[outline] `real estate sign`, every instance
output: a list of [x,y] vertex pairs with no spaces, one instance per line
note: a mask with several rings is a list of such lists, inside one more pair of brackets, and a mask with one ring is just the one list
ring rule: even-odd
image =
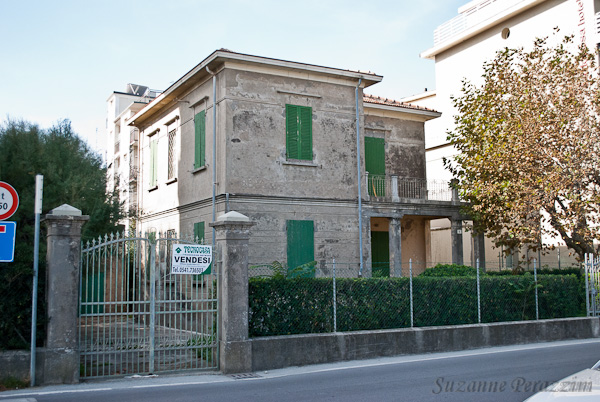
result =
[[211,273],[212,256],[212,246],[202,245],[180,244],[172,244],[172,259],[171,274],[194,274],[198,275],[209,274]]

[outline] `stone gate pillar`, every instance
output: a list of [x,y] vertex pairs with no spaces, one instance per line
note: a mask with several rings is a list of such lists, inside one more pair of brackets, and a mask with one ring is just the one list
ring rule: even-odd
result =
[[46,349],[43,365],[43,384],[77,383],[79,379],[79,352],[78,321],[79,297],[79,268],[81,248],[81,232],[83,224],[89,220],[89,216],[82,216],[81,211],[65,204],[55,209],[45,216],[44,221],[47,227],[47,266],[46,279],[47,316]]
[[248,256],[249,232],[254,223],[250,222],[249,218],[234,211],[219,216],[216,222],[208,225],[216,229],[216,236],[217,258],[220,265],[218,275],[219,297],[219,328],[220,370],[224,373],[239,373],[252,371],[252,351],[248,331]]

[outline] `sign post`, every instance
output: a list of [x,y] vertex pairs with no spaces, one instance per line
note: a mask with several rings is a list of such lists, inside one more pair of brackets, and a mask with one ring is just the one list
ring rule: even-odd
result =
[[32,312],[31,349],[30,372],[30,385],[35,386],[36,348],[36,335],[37,313],[38,268],[39,258],[38,259],[39,251],[40,217],[42,210],[43,186],[43,175],[36,175],[35,200],[34,210],[35,216],[34,251],[34,264],[33,268],[34,272],[32,296]]

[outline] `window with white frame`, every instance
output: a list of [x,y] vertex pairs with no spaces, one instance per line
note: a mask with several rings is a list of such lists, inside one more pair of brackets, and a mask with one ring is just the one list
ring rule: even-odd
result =
[[172,180],[172,179],[176,178],[176,127],[168,131],[168,180]]

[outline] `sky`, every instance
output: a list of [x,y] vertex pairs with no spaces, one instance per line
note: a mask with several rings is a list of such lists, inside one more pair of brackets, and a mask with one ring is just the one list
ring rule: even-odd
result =
[[164,90],[215,50],[225,48],[236,52],[344,69],[371,71],[384,76],[383,81],[369,88],[366,93],[396,99],[435,89],[434,61],[419,58],[419,54],[433,46],[433,31],[439,25],[457,15],[457,9],[469,0],[306,0],[299,2],[280,0],[94,0],[0,0],[0,121],[23,119],[47,129],[62,118],[71,120],[73,129],[97,151],[104,149],[106,128],[106,100],[113,91],[124,91],[128,82]]

